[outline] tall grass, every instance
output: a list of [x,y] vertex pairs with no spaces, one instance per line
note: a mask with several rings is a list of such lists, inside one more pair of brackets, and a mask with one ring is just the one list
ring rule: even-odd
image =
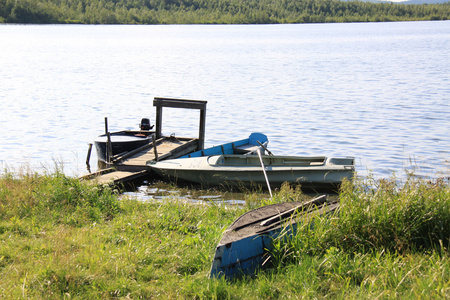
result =
[[0,299],[107,299],[111,298],[134,299],[218,299],[369,298],[450,298],[450,264],[448,249],[449,188],[447,181],[421,182],[410,181],[402,187],[391,181],[377,182],[376,188],[367,188],[374,183],[345,184],[341,194],[341,208],[339,213],[326,218],[313,216],[314,228],[308,224],[300,225],[297,235],[289,240],[279,240],[273,255],[273,268],[262,271],[253,277],[244,277],[236,280],[212,279],[208,277],[215,248],[224,230],[241,214],[259,205],[279,202],[303,200],[307,196],[287,185],[276,192],[273,199],[254,193],[247,194],[247,206],[233,207],[211,203],[207,205],[191,204],[175,198],[159,202],[144,203],[131,199],[119,200],[118,193],[109,187],[96,187],[65,176],[61,171],[43,175],[27,172],[17,177],[5,172],[0,178]]
[[410,176],[404,184],[394,179],[373,181],[359,184],[354,187],[348,182],[344,185],[340,198],[341,206],[339,214],[339,220],[335,229],[333,239],[336,246],[353,251],[364,251],[370,249],[388,250],[404,254],[414,251],[442,250],[450,247],[450,187],[448,179],[443,178],[430,181],[420,180]]
[[[199,292],[192,286],[196,280],[206,279],[217,239],[225,228],[240,212],[236,209],[219,206],[194,205],[180,201],[175,198],[165,202],[144,203],[130,199],[119,200],[118,192],[107,186],[97,187],[66,176],[59,172],[47,175],[28,173],[17,176],[6,173],[0,179],[0,299],[36,298],[41,299],[79,298],[90,299],[122,297],[165,298],[175,299],[183,288],[185,296],[194,295]],[[188,281],[185,286],[180,286],[180,281]]]
[[[420,180],[411,177],[403,184],[394,178],[378,180],[370,178],[355,183],[344,182],[340,194],[340,209],[330,215],[312,215],[300,222],[295,235],[288,237],[284,233],[274,240],[274,248],[271,252],[273,266],[277,273],[294,272],[306,280],[310,277],[321,279],[320,286],[325,294],[341,298],[450,298],[450,187],[448,179],[443,178],[431,181]],[[303,288],[308,289],[309,283],[303,282]],[[312,291],[317,291],[313,284]]]
[[313,215],[300,223],[297,235],[286,244],[282,243],[284,236],[280,237],[279,244],[286,248],[285,252],[289,253],[289,249],[311,254],[324,254],[331,246],[350,253],[354,252],[363,253],[374,251],[388,251],[403,254],[427,251],[448,251],[450,244],[450,186],[448,180],[443,178],[431,181],[418,180],[411,176],[405,183],[400,183],[396,178],[376,180],[369,178],[356,183],[345,181],[339,194],[340,208],[334,214],[323,216]]
[[42,175],[35,173],[29,173],[22,174],[18,177],[10,173],[4,174],[0,184],[0,198],[1,202],[0,211],[0,218],[4,220],[6,219],[17,220],[28,218],[35,218],[40,219],[45,218],[50,222],[83,226],[87,222],[111,218],[120,211],[117,198],[113,195],[118,193],[107,186],[100,187],[84,184],[77,179],[68,177],[58,171],[53,174]]

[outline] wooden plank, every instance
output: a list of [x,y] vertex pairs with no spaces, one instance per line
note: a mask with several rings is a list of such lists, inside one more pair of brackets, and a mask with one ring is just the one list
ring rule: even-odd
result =
[[129,171],[116,171],[104,174],[94,178],[94,180],[96,183],[101,185],[106,184],[113,184],[124,183],[138,178],[146,175],[147,171],[146,170],[142,170],[142,171],[133,172]]
[[207,101],[201,100],[176,99],[174,98],[155,97],[153,103],[154,106],[158,108],[163,107],[185,108],[192,109],[196,109],[205,110],[206,108]]
[[108,169],[103,169],[96,172],[90,173],[86,175],[79,177],[80,180],[90,180],[107,173],[113,172],[116,170],[113,168],[106,168]]
[[[191,139],[189,140],[177,140],[173,141],[167,140],[160,142],[156,149],[160,161],[162,159],[167,159],[168,157],[175,158],[184,155],[186,151],[195,151],[197,148],[198,139]],[[145,151],[140,152],[134,155],[123,161],[120,165],[123,166],[146,166],[147,162],[155,159],[155,155],[153,146]]]
[[[154,147],[154,145],[150,143],[128,152],[126,152],[124,153],[119,156],[119,155],[115,158],[113,162],[116,164],[117,164],[139,153],[141,153],[145,151],[151,151],[152,147]],[[161,139],[156,141],[157,144],[163,142],[164,140],[164,138]]]
[[[129,157],[121,163],[124,165],[138,165],[143,164],[145,165],[147,161],[155,159],[155,155],[153,145],[152,147],[148,149],[135,154]],[[170,152],[180,146],[184,144],[183,142],[178,142],[163,141],[163,142],[158,144],[156,149],[157,149],[158,156],[161,156],[166,154]]]

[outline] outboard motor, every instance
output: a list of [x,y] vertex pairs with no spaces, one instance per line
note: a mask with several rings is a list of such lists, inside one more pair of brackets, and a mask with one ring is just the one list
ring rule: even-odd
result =
[[140,128],[142,130],[149,130],[153,128],[155,126],[150,124],[150,120],[147,118],[143,118],[141,119]]

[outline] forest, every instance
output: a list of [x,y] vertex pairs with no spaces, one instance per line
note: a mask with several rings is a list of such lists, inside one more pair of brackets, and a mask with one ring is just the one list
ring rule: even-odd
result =
[[415,21],[424,20],[448,20],[450,15],[450,2],[439,4],[423,4],[419,5],[394,3],[390,2],[378,3],[355,1],[323,0],[300,0],[296,1],[284,0],[0,0],[0,23],[39,24],[257,24],[359,22]]

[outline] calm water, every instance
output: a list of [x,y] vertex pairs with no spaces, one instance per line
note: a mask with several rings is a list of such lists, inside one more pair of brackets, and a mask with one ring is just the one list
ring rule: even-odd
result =
[[[79,25],[41,26],[0,25],[0,127],[0,167],[16,169],[29,164],[34,170],[54,170],[54,162],[63,162],[66,174],[75,176],[86,173],[85,162],[88,143],[104,130],[104,117],[109,117],[109,130],[136,129],[142,116],[154,119],[153,96],[208,100],[206,147],[245,137],[256,130],[268,134],[272,152],[276,154],[346,156],[356,156],[358,173],[384,177],[393,172],[402,175],[405,168],[414,167],[419,175],[433,176],[441,174],[449,175],[450,145],[450,22],[369,23],[351,24],[208,26],[83,26]],[[198,112],[169,109],[164,114],[163,133],[181,136],[197,136]]]

